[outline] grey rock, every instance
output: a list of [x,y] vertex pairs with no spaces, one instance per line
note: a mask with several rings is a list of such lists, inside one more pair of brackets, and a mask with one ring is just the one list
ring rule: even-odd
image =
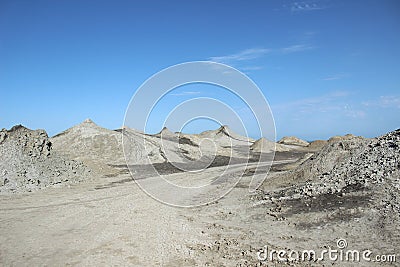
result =
[[[0,133],[0,159],[0,171],[0,193],[20,192],[31,191],[57,184],[59,184],[63,181],[79,181],[89,179],[90,169],[81,162],[68,159],[52,151],[52,144],[44,130],[31,130],[21,125],[17,125],[8,130],[2,130]],[[69,166],[73,166],[77,170],[75,173],[70,170]]]

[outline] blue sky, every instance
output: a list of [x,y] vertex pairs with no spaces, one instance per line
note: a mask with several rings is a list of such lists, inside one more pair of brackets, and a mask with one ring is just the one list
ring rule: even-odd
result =
[[[394,1],[220,1],[8,1],[0,0],[0,128],[7,128],[20,123],[34,129],[43,128],[53,135],[88,118],[107,128],[121,127],[126,108],[134,92],[149,77],[164,68],[187,61],[212,60],[230,65],[247,74],[262,90],[272,109],[276,124],[277,138],[287,135],[294,135],[309,140],[350,133],[372,137],[400,127],[400,1]],[[183,87],[172,92],[175,100],[165,103],[172,105],[191,97],[207,96],[212,89]],[[199,131],[211,127],[210,123],[197,121],[187,131]],[[153,120],[150,129],[154,132],[162,127],[162,120]],[[158,118],[166,114],[161,107]],[[226,99],[222,93],[215,98]]]

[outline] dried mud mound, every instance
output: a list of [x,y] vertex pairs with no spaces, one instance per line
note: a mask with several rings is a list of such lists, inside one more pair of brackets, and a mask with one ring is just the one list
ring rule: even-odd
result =
[[309,144],[308,142],[298,138],[294,136],[290,136],[288,137],[284,137],[280,140],[277,142],[280,144],[288,145],[301,146],[308,146]]
[[295,224],[296,230],[303,230],[308,233],[318,233],[315,237],[317,241],[324,236],[325,231],[329,228],[329,234],[342,232],[342,236],[347,235],[349,239],[358,240],[370,248],[376,250],[383,249],[396,253],[400,238],[400,129],[377,138],[371,139],[364,139],[351,136],[330,140],[324,148],[311,159],[307,160],[293,171],[283,172],[278,177],[273,177],[274,181],[263,184],[259,191],[260,194],[254,197],[258,204],[263,206],[268,214],[279,220]]
[[103,128],[97,125],[89,119],[87,119],[81,123],[58,134],[52,137],[51,140],[53,143],[53,150],[69,158],[83,162],[92,169],[96,176],[101,174],[110,175],[119,175],[119,170],[112,167],[110,165],[125,164],[122,145],[121,132],[114,131]]
[[328,142],[329,141],[323,140],[317,140],[310,142],[310,144],[306,147],[311,151],[318,151],[324,147]]
[[[91,168],[96,175],[115,176],[122,174],[128,173],[126,167],[126,161],[124,153],[123,136],[124,134],[125,149],[128,159],[134,163],[145,162],[148,156],[155,162],[159,162],[164,160],[161,155],[158,143],[151,139],[158,139],[147,135],[132,129],[127,128],[116,130],[110,130],[99,126],[89,119],[86,119],[85,121],[62,132],[52,137],[51,140],[55,151],[72,159],[81,161]],[[122,168],[117,168],[114,166],[125,166]],[[144,144],[146,141],[146,147]]]
[[214,140],[218,145],[223,146],[244,146],[242,145],[248,146],[255,142],[253,139],[237,134],[233,131],[226,125],[224,125],[217,129],[203,132],[197,135],[198,136],[202,138],[208,138]]
[[328,173],[340,163],[345,162],[353,155],[358,153],[357,149],[367,144],[369,139],[354,136],[354,137],[343,138],[338,141],[330,141],[321,149],[312,156],[310,157],[295,169],[289,172],[283,174],[286,180],[291,180],[297,182],[301,182],[309,180],[312,180],[321,175],[325,175]]
[[275,151],[281,152],[288,151],[291,149],[289,148],[284,145],[273,142],[264,138],[260,138],[251,145],[251,147],[250,147],[253,152],[268,153]]
[[295,184],[290,187],[274,192],[274,195],[284,196],[285,199],[294,199],[306,197],[314,197],[322,195],[345,194],[351,189],[354,189],[373,192],[377,205],[384,209],[388,208],[400,215],[400,129],[379,137],[368,140],[363,140],[359,138],[353,137],[339,141],[332,141],[318,153],[313,160],[309,159],[289,174],[291,175],[308,174],[309,179],[301,183]]
[[4,129],[0,131],[0,193],[10,192],[31,191],[53,185],[78,182],[88,178],[90,171],[87,167],[80,162],[67,159],[58,155],[52,151],[52,144],[49,139],[47,133],[43,130],[36,130],[34,131],[19,125],[8,130]]
[[[337,164],[331,171],[319,176],[319,180],[316,184],[316,193],[334,193],[339,192],[344,188],[355,185],[371,189],[377,186],[387,186],[388,193],[396,193],[397,202],[399,201],[398,197],[400,188],[400,129],[371,140],[359,148],[355,148],[351,156]],[[398,211],[400,212],[399,206],[397,206]]]
[[90,165],[91,162],[97,162],[99,161],[103,163],[118,162],[116,163],[124,162],[121,133],[119,132],[106,129],[99,126],[89,119],[88,119],[80,124],[68,129],[63,132],[52,137],[51,140],[54,144],[54,149],[63,153],[72,158],[80,160]]

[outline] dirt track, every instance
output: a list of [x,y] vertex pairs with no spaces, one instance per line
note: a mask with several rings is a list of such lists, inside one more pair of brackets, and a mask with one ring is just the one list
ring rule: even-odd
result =
[[[274,249],[312,249],[319,251],[328,246],[335,248],[337,239],[345,238],[352,249],[369,249],[383,253],[392,253],[397,245],[383,240],[376,242],[380,237],[375,235],[372,225],[375,211],[368,210],[368,199],[363,197],[363,193],[355,192],[353,198],[343,199],[344,205],[339,204],[326,208],[327,203],[335,199],[323,199],[314,203],[295,203],[278,201],[266,204],[259,193],[250,194],[247,186],[248,180],[241,181],[227,196],[213,204],[195,208],[175,208],[160,203],[148,196],[131,180],[129,175],[121,175],[116,177],[103,178],[95,182],[75,185],[68,188],[51,188],[33,193],[1,197],[0,248],[0,261],[2,265],[22,266],[49,265],[107,266],[111,265],[152,266],[254,266],[261,263],[257,258],[257,251],[264,246]],[[219,172],[218,168],[211,168],[201,177],[209,179]],[[271,174],[263,187],[273,189],[275,175]],[[176,181],[185,179],[185,174],[176,173],[172,175]],[[360,200],[357,205],[345,205],[349,201]],[[340,266],[353,266],[354,263],[341,262]],[[362,262],[358,265],[374,266],[374,264]],[[310,262],[296,263],[303,267]],[[312,265],[319,266],[319,262]],[[261,262],[265,265],[269,262]]]

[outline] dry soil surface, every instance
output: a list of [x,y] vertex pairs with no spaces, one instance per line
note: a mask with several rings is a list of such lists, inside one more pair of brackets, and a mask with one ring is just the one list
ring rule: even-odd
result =
[[[342,262],[325,260],[320,262],[301,261],[289,263],[278,261],[275,254],[273,263],[268,260],[260,261],[256,254],[266,245],[270,251],[281,249],[301,251],[307,249],[314,250],[318,253],[328,247],[336,248],[336,241],[341,238],[348,242],[348,248],[361,250],[370,249],[375,254],[394,254],[398,245],[385,241],[385,236],[377,236],[373,229],[366,227],[377,211],[368,209],[369,198],[354,193],[347,198],[339,196],[315,199],[314,202],[304,203],[297,201],[283,204],[276,202],[264,201],[259,193],[249,193],[246,175],[227,196],[212,204],[194,208],[176,208],[161,203],[146,195],[127,174],[102,178],[90,182],[73,185],[67,188],[50,188],[33,193],[5,196],[1,196],[0,207],[1,211],[0,226],[0,264],[10,266],[151,266],[279,266],[284,265],[311,266],[354,266],[353,262]],[[210,179],[220,173],[219,166],[208,170],[197,179]],[[185,173],[173,173],[170,179],[185,180]],[[275,174],[271,172],[267,179],[273,188]],[[376,266],[375,262],[361,262],[357,265],[364,266]],[[286,161],[279,161],[275,164],[292,163],[294,159]],[[238,169],[247,167],[239,165]]]

